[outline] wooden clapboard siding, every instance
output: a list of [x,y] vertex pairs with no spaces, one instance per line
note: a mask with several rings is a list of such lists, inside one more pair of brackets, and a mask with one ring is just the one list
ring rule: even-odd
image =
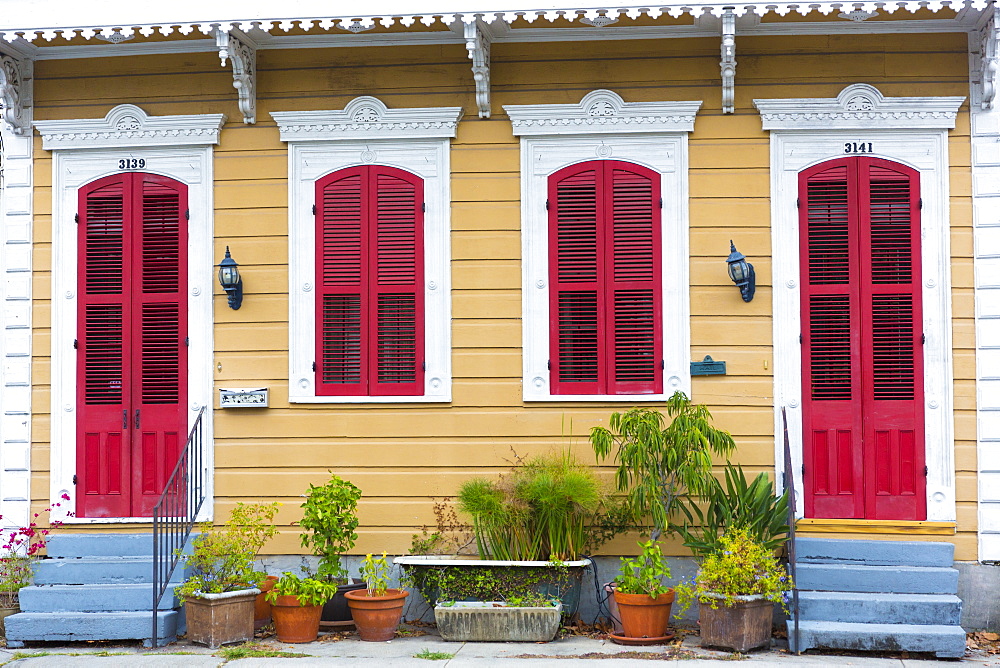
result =
[[[593,461],[585,435],[623,404],[523,403],[521,399],[521,326],[520,149],[502,109],[503,104],[574,103],[593,88],[611,88],[628,101],[704,99],[689,141],[692,360],[708,355],[727,361],[729,376],[693,378],[694,398],[710,405],[718,424],[733,431],[747,472],[774,471],[769,143],[752,102],[753,98],[834,97],[850,82],[870,82],[887,95],[968,95],[966,35],[924,35],[739,37],[735,115],[721,115],[717,38],[492,45],[492,120],[477,119],[469,60],[463,45],[261,51],[258,55],[258,123],[247,127],[239,115],[230,69],[219,67],[216,53],[37,62],[35,72],[36,119],[101,117],[115,104],[133,102],[152,114],[227,113],[228,119],[215,152],[215,258],[230,244],[245,277],[244,307],[233,312],[215,289],[215,385],[270,387],[272,407],[263,412],[215,411],[216,517],[223,520],[237,500],[282,500],[281,536],[268,547],[274,553],[301,553],[295,522],[302,491],[334,470],[363,487],[358,551],[404,552],[418,527],[433,523],[432,499],[453,495],[460,481],[505,470],[514,450],[522,456],[568,446],[584,461]],[[287,154],[269,111],[338,109],[358,95],[375,95],[390,107],[462,106],[466,111],[450,150],[454,401],[449,405],[307,405],[287,403],[288,323],[287,274]],[[959,560],[976,558],[975,370],[969,122],[965,109],[949,139],[954,360],[958,530],[954,537]],[[33,379],[33,499],[41,507],[47,497],[51,232],[51,157],[36,138]],[[757,269],[758,287],[754,302],[744,304],[724,271],[729,239],[733,238]],[[623,536],[604,548],[607,555],[632,551],[633,539]],[[835,20],[814,14],[780,20]],[[245,497],[247,489],[261,490],[263,497]],[[687,553],[673,540],[670,552]]]

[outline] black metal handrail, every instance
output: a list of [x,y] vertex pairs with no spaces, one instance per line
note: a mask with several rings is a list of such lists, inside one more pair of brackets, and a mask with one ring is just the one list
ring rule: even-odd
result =
[[207,407],[202,407],[189,433],[186,445],[153,510],[153,594],[152,617],[152,647],[156,648],[158,644],[158,609],[180,557],[180,553],[192,531],[198,514],[206,498],[204,462],[204,416]]
[[784,436],[784,485],[788,493],[788,517],[787,522],[789,527],[788,550],[789,573],[793,586],[791,594],[792,598],[791,613],[793,625],[793,634],[791,639],[794,643],[796,654],[800,654],[799,609],[799,594],[797,584],[795,531],[796,519],[795,513],[797,504],[787,419],[785,408],[783,405],[781,410]]

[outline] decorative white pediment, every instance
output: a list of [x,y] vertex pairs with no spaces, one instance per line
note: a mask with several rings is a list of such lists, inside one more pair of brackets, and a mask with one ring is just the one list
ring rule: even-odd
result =
[[220,131],[226,119],[224,114],[150,116],[136,105],[124,104],[115,107],[102,119],[79,119],[36,121],[34,125],[42,136],[44,150],[66,149],[131,148],[154,146],[186,146],[218,144]]
[[865,84],[854,84],[847,87],[835,98],[754,99],[754,103],[761,114],[764,130],[863,130],[875,127],[882,129],[953,129],[958,110],[966,98],[961,96],[951,97],[884,97],[876,87]]
[[441,107],[390,109],[376,97],[362,96],[350,101],[343,110],[272,112],[271,116],[279,126],[281,141],[326,141],[340,139],[393,139],[402,137],[413,138],[433,138],[454,137],[463,111],[461,107]]
[[616,134],[670,132],[693,132],[695,115],[703,102],[699,101],[625,102],[616,92],[601,89],[590,92],[578,104],[503,105],[510,118],[515,136],[527,136],[561,134]]

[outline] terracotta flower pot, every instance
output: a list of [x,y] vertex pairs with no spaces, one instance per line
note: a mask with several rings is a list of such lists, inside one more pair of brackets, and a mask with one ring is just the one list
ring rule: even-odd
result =
[[271,604],[266,601],[266,593],[272,589],[279,578],[278,576],[268,575],[265,580],[258,584],[258,588],[262,591],[257,596],[255,600],[254,613],[254,629],[259,629],[267,624],[271,622]]
[[308,606],[303,606],[297,596],[286,595],[277,597],[276,601],[272,604],[272,616],[278,641],[289,643],[305,643],[315,641],[318,635],[322,605]]
[[388,589],[384,596],[368,596],[368,589],[344,592],[361,640],[366,641],[387,641],[393,638],[401,619],[405,598],[409,595],[408,591],[396,589]]
[[738,652],[742,652],[770,646],[773,621],[773,603],[759,596],[740,596],[732,606],[727,606],[723,600],[717,601],[715,610],[710,603],[699,602],[700,646],[723,648]]
[[625,636],[637,638],[658,638],[666,635],[673,601],[675,596],[673,588],[653,599],[648,594],[629,594],[623,593],[616,589],[614,593],[614,599],[617,604]]

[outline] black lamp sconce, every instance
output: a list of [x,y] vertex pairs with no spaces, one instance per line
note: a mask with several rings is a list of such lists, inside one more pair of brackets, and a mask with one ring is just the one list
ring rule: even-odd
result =
[[241,306],[243,297],[243,283],[238,269],[238,265],[236,261],[232,259],[228,245],[225,252],[225,256],[220,263],[218,276],[221,287],[227,293],[229,306],[234,310],[238,310]]
[[737,250],[731,239],[731,252],[727,260],[729,277],[739,287],[743,301],[748,302],[752,301],[755,291],[755,273],[753,265],[747,262],[745,256]]

